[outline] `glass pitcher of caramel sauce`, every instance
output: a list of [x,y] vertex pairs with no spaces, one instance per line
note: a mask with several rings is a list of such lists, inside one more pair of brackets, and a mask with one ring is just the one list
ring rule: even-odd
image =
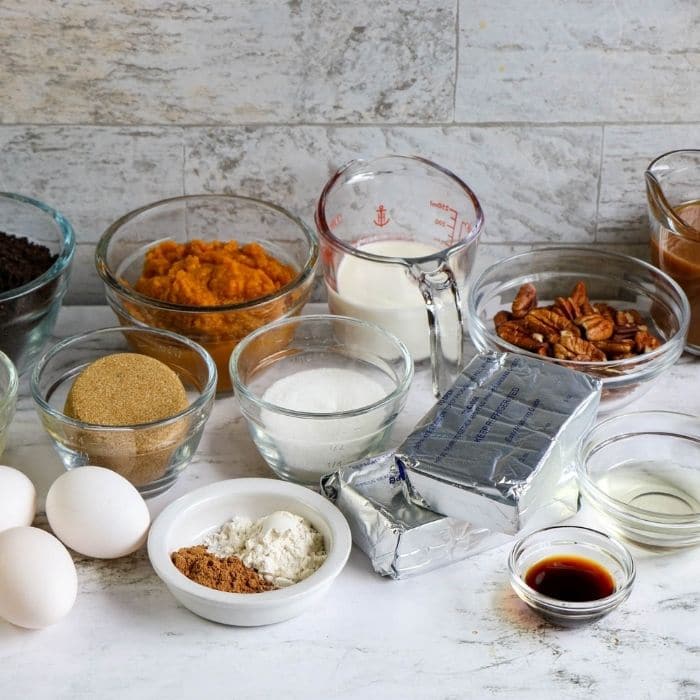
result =
[[700,355],[700,149],[689,149],[672,151],[660,156],[651,162],[645,173],[648,206],[651,234],[651,256],[653,264],[671,276],[684,290],[690,302],[691,317],[686,349]]

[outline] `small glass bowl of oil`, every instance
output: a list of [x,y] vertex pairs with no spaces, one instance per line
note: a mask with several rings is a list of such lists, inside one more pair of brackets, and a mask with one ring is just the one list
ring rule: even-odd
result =
[[624,414],[607,419],[590,429],[583,437],[579,447],[577,465],[581,492],[585,500],[603,517],[615,533],[633,542],[649,547],[670,548],[700,544],[700,418],[691,415],[661,411],[648,411]]
[[611,612],[629,597],[635,578],[635,566],[631,554],[623,545],[604,533],[589,528],[577,526],[557,526],[539,530],[519,540],[511,552],[508,563],[511,584],[516,594],[531,608],[549,621],[560,626],[575,626],[597,620]]

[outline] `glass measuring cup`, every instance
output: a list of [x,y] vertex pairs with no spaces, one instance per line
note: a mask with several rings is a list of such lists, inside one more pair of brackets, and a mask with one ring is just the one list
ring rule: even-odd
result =
[[668,274],[682,287],[689,299],[691,314],[686,349],[695,354],[700,354],[700,149],[674,150],[660,156],[651,162],[645,173],[648,208],[651,233],[651,256],[653,264]]
[[369,160],[353,160],[341,167],[325,185],[317,204],[316,223],[320,238],[322,264],[331,312],[376,323],[393,333],[406,344],[415,362],[431,361],[433,390],[437,397],[452,384],[462,366],[463,320],[463,293],[474,263],[477,244],[485,222],[480,204],[472,190],[458,177],[441,166],[419,157],[388,155]]

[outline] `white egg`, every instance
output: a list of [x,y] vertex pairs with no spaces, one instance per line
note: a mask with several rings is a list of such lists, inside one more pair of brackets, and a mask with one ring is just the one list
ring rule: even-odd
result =
[[55,623],[66,615],[72,608],[77,594],[77,573],[69,552],[53,535],[34,527],[14,527],[0,533],[0,616],[18,626],[35,629],[42,628]]
[[36,490],[31,480],[23,473],[13,468],[0,465],[0,532],[7,529],[14,527],[31,525],[35,516],[36,506]]
[[150,523],[150,514],[143,498],[132,484],[116,472],[101,467],[85,466],[70,470],[58,477],[49,490],[46,501],[46,515],[55,534],[65,545],[86,556],[105,559],[117,558],[132,553],[144,544]]

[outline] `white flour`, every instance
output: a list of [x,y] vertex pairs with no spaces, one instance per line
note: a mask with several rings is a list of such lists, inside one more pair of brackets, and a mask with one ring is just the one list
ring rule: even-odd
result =
[[303,580],[319,568],[326,558],[326,553],[323,538],[306,519],[286,511],[278,511],[254,521],[239,515],[226,523],[216,532],[205,538],[204,543],[212,554],[221,557],[237,556],[248,566],[254,569],[276,587],[285,587]]

